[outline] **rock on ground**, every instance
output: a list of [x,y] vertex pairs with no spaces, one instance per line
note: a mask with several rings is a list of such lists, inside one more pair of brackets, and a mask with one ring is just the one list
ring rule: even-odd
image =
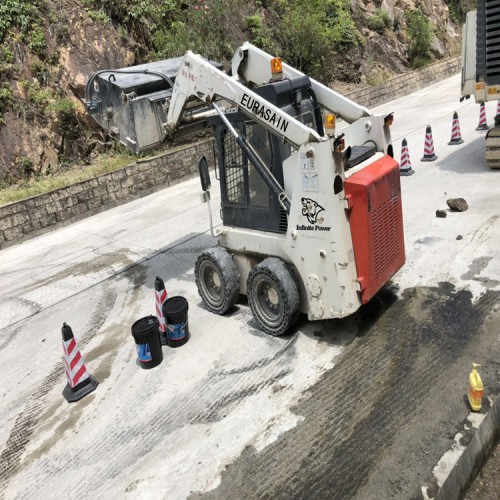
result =
[[454,211],[457,211],[462,212],[467,210],[468,209],[468,205],[465,199],[461,198],[455,198],[451,199],[448,199],[446,202],[450,209]]

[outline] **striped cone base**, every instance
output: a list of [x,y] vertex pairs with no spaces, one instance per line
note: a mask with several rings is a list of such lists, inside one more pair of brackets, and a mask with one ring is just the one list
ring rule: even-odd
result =
[[452,132],[450,141],[447,145],[458,145],[463,143],[464,142],[462,138],[461,137],[460,126],[457,112],[455,112],[453,116],[452,128]]
[[410,159],[409,152],[406,139],[403,139],[402,144],[401,153],[400,172],[399,170],[401,176],[409,176],[414,174],[416,172],[412,168]]
[[62,393],[65,398],[68,402],[75,402],[79,400],[96,389],[98,383],[88,372],[75,340],[71,327],[64,322],[62,329],[63,344],[65,369],[68,382]]
[[431,127],[427,125],[425,140],[424,155],[421,159],[421,161],[426,162],[434,161],[438,159],[438,158],[435,154],[432,134]]
[[157,276],[155,282],[155,302],[156,316],[158,320],[159,324],[160,339],[162,345],[169,345],[168,341],[166,320],[163,314],[163,308],[162,310],[163,303],[167,300],[168,296],[163,280]]
[[488,130],[489,127],[488,127],[486,119],[485,105],[483,101],[480,106],[480,117],[478,126],[475,130]]

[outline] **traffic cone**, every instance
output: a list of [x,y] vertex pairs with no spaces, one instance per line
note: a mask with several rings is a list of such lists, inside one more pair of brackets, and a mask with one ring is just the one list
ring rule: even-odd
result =
[[65,369],[68,382],[62,393],[68,402],[75,402],[79,400],[96,389],[98,383],[88,372],[75,340],[71,327],[63,322],[62,333]]
[[416,172],[412,168],[409,152],[406,139],[403,139],[402,144],[401,150],[400,175],[403,176],[409,176],[414,174]]
[[453,116],[452,127],[452,132],[450,141],[447,145],[458,145],[463,143],[464,142],[462,138],[461,137],[460,126],[457,112],[454,112]]
[[499,116],[500,114],[500,99],[498,102],[497,100],[496,116]]
[[485,104],[483,101],[480,105],[480,115],[478,127],[477,126],[476,130],[488,130],[489,127],[488,127],[486,119]]
[[165,288],[164,282],[161,278],[157,276],[155,282],[155,299],[156,315],[159,323],[160,339],[162,345],[168,345],[167,329],[166,320],[163,314],[163,308],[162,310],[163,303],[167,300],[168,296],[167,292]]
[[428,125],[426,128],[425,144],[424,151],[424,155],[421,160],[422,161],[428,162],[437,160],[438,157],[435,154],[431,127]]

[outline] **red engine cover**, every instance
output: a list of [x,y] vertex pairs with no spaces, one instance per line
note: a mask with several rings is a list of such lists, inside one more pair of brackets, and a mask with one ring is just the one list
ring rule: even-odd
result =
[[350,209],[350,224],[356,264],[358,277],[361,285],[361,298],[363,304],[367,303],[388,280],[401,268],[405,261],[404,239],[399,168],[398,163],[391,157],[385,156],[347,179],[345,183],[345,190]]

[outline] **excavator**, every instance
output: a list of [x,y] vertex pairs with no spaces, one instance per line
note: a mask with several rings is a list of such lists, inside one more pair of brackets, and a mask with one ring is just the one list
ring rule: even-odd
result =
[[[223,315],[235,305],[243,293],[260,330],[275,337],[289,332],[302,312],[310,321],[345,317],[355,312],[378,292],[405,263],[399,164],[394,159],[390,130],[394,114],[377,115],[246,41],[234,53],[229,69],[225,72],[220,64],[189,51],[182,57],[115,70],[102,70],[89,77],[86,92],[86,106],[89,113],[108,134],[137,153],[157,147],[170,137],[198,123],[208,124],[214,135],[214,156],[220,185],[222,225],[211,231],[219,244],[200,253],[195,264],[195,278],[199,294],[206,308],[216,314]],[[201,158],[199,165],[204,200],[210,202],[211,181],[206,158]]]
[[[500,0],[477,0],[477,9],[467,13],[466,22],[463,29],[462,52],[461,100],[474,96],[477,103],[483,103],[494,100],[500,100]],[[485,141],[485,156],[486,164],[491,168],[500,168],[500,115],[496,114],[494,127],[487,131]]]

